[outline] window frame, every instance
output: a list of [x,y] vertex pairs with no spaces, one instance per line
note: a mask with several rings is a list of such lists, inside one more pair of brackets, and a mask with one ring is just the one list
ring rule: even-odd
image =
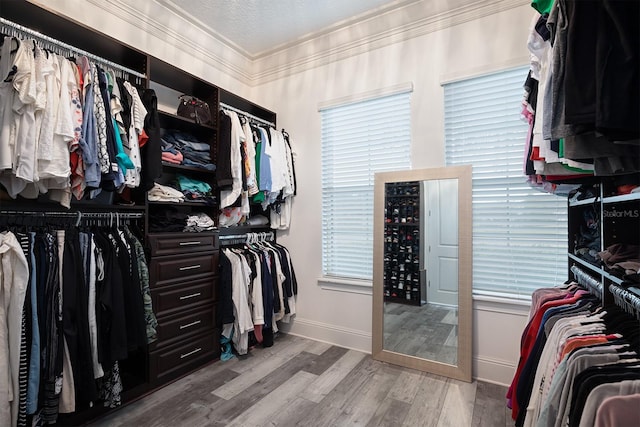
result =
[[[318,282],[321,286],[331,288],[335,285],[357,292],[363,286],[370,288],[372,284],[373,262],[373,206],[374,174],[378,172],[401,169],[411,169],[411,105],[412,85],[406,84],[353,96],[335,101],[322,103],[319,107],[321,126],[321,163],[322,171],[321,186],[322,208],[321,216],[322,220],[322,275]],[[334,130],[331,123],[339,115],[346,112],[352,114],[358,129],[366,128],[370,136],[359,144],[368,151],[370,157],[366,161],[367,177],[355,177],[357,170],[351,169],[354,175],[353,182],[359,186],[359,190],[354,186],[353,191],[365,192],[358,207],[360,215],[366,215],[368,219],[361,227],[360,236],[366,240],[363,251],[351,250],[362,254],[349,256],[360,257],[361,262],[367,263],[368,277],[363,274],[349,274],[337,267],[335,258],[344,245],[335,234],[335,228],[326,228],[335,221],[336,211],[331,208],[337,201],[336,197],[345,182],[337,182],[344,178],[335,178],[346,171],[335,171],[337,163],[335,155],[327,152],[329,140],[328,132]],[[403,163],[383,164],[390,159],[396,159],[401,157]],[[342,131],[348,131],[353,129],[343,122]],[[400,123],[392,122],[398,116],[402,116]],[[402,132],[393,131],[393,126],[402,128]],[[396,148],[402,145],[402,153],[398,154]],[[377,111],[372,115],[366,115],[366,111]],[[331,138],[340,138],[340,134],[333,134]],[[367,116],[357,118],[359,113]],[[389,152],[393,152],[395,156],[389,157]],[[361,120],[370,122],[364,125]],[[357,155],[351,152],[346,155]],[[368,229],[363,233],[362,228]],[[342,143],[334,140],[333,143]],[[335,243],[335,248],[330,246]]]

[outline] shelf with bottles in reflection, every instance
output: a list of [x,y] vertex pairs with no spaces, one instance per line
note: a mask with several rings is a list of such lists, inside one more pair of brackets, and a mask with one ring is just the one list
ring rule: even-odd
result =
[[386,184],[385,201],[384,271],[383,269],[384,295],[386,301],[417,305],[421,304],[422,299],[420,281],[420,182],[398,182]]

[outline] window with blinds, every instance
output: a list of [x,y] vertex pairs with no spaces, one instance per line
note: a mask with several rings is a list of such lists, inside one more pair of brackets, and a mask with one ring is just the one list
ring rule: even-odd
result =
[[447,165],[473,164],[473,293],[524,299],[529,298],[533,290],[540,287],[557,285],[567,279],[567,199],[532,189],[527,183],[523,171],[524,149],[529,127],[520,116],[524,82],[529,68],[523,67],[444,85],[445,105],[445,148]]
[[409,169],[411,145],[410,124],[410,91],[399,93],[333,107],[321,109],[322,179],[322,251],[323,275],[327,277],[372,280],[373,236],[373,205],[374,173],[379,172]]

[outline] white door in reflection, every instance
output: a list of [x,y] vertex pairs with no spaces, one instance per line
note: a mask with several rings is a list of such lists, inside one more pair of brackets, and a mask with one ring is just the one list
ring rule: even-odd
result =
[[435,180],[424,181],[423,198],[425,205],[422,210],[427,226],[423,228],[424,234],[422,241],[424,245],[422,253],[425,254],[423,260],[426,273],[427,303],[458,306],[458,179],[440,179]]

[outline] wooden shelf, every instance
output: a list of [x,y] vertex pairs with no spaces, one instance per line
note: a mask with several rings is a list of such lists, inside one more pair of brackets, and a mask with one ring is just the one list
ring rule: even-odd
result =
[[177,203],[175,202],[150,201],[149,201],[148,200],[148,204],[151,205],[169,206],[178,207],[182,206],[197,207],[209,208],[210,209],[215,208],[215,206],[209,205],[207,203],[199,202],[194,202],[186,201]]
[[[193,120],[178,115],[167,111],[158,110],[160,117],[161,121],[166,120],[173,121],[191,126],[195,128],[201,128],[208,129],[215,132],[216,128],[209,124],[205,124],[197,123]],[[213,111],[212,114],[216,114]]]
[[573,201],[569,202],[569,206],[571,207],[578,206],[590,205],[594,203],[598,198],[594,197],[588,199]]

